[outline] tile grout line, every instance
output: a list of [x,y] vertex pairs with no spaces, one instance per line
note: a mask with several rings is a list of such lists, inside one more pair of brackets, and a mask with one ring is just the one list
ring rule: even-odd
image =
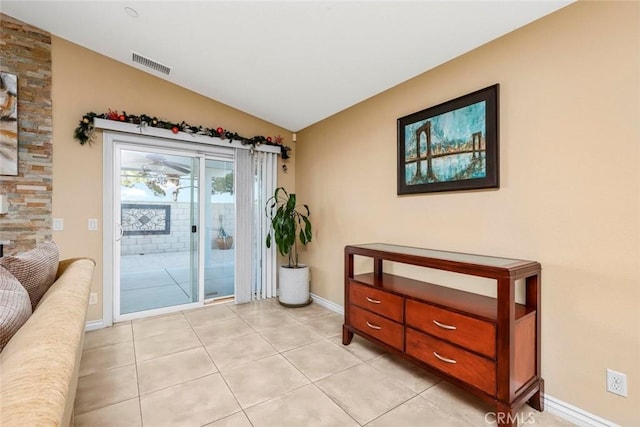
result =
[[[256,406],[267,402],[273,399],[295,391],[307,386],[311,385],[325,396],[332,402],[348,417],[354,421],[357,425],[361,425],[346,409],[325,392],[322,388],[317,385],[318,382],[338,373],[342,372],[366,362],[354,355],[353,356],[359,359],[359,363],[336,372],[315,381],[311,379],[294,364],[284,353],[303,348],[322,341],[326,341],[333,344],[327,336],[317,333],[318,335],[322,337],[320,340],[312,342],[289,349],[281,351],[277,349],[276,350],[290,365],[306,378],[310,383],[295,388],[279,395],[271,398],[252,406]],[[304,326],[318,331],[318,330],[294,317],[295,316],[290,316],[296,321]],[[266,341],[269,342],[259,331],[255,331]],[[312,318],[319,317],[323,317],[324,315],[315,316]],[[340,334],[336,334],[331,336],[336,336]]]
[[[308,317],[304,316],[300,317],[287,313],[287,310],[282,310],[265,306],[265,310],[238,312],[230,308],[226,303],[224,309],[234,316],[225,320],[241,319],[250,332],[223,338],[227,340],[232,340],[242,336],[253,334],[273,349],[274,353],[255,359],[232,368],[237,369],[270,357],[279,356],[286,361],[287,365],[291,366],[309,382],[268,398],[243,409],[236,395],[232,390],[226,378],[215,362],[213,354],[209,352],[202,338],[196,331],[195,323],[190,319],[188,314],[198,310],[180,311],[181,316],[176,316],[176,320],[181,319],[187,324],[196,338],[199,345],[142,361],[138,360],[136,344],[147,337],[136,337],[134,325],[135,320],[123,322],[122,327],[127,324],[131,334],[131,344],[133,348],[133,356],[134,370],[136,377],[137,396],[111,403],[102,407],[83,412],[80,416],[92,412],[100,410],[106,407],[116,405],[137,398],[140,421],[144,426],[144,421],[141,402],[143,395],[141,394],[139,368],[138,363],[145,363],[155,359],[201,348],[205,350],[208,359],[217,371],[186,380],[149,392],[144,396],[163,390],[213,375],[219,374],[227,390],[231,394],[239,409],[235,412],[207,423],[214,423],[242,412],[249,424],[254,425],[249,416],[247,411],[257,406],[266,404],[287,394],[295,392],[311,384],[325,396],[345,414],[359,426],[365,426],[371,424],[402,406],[418,398],[424,399],[430,403],[439,407],[439,403],[422,395],[427,391],[435,388],[444,381],[436,376],[437,381],[421,391],[413,391],[422,388],[416,382],[417,387],[409,386],[415,384],[409,377],[405,383],[398,381],[392,375],[392,369],[384,370],[385,364],[393,362],[394,358],[384,363],[379,362],[390,353],[364,352],[362,357],[339,343],[340,332],[327,336],[320,328],[314,327],[313,323],[332,314],[328,313]],[[334,399],[318,385],[332,376],[342,373],[357,366],[361,366],[364,363],[394,383],[410,391],[412,395],[408,398],[361,424],[338,401]],[[297,366],[291,361],[287,355],[297,350],[302,350],[315,344],[327,342],[338,348],[341,348],[357,359],[358,363],[352,366],[348,366],[316,380],[312,380]],[[260,316],[268,316],[272,313],[277,314],[283,314],[287,317],[280,319],[280,325],[290,325],[297,328],[301,326],[317,335],[319,338],[306,343],[282,350],[275,348],[263,334],[267,330],[280,328],[276,326],[257,330],[264,321],[260,321]],[[99,351],[111,346],[127,343],[127,339],[119,342],[101,345],[82,351],[87,352]],[[95,372],[106,372],[128,366],[128,365],[115,366]],[[209,319],[205,314],[203,324],[216,321],[219,319]],[[458,413],[460,420],[469,423],[464,413]],[[212,338],[216,337],[214,328]],[[249,320],[254,317],[253,325]],[[113,338],[110,334],[105,338]],[[374,357],[367,357],[372,353]],[[401,364],[396,368],[402,368]],[[213,412],[211,416],[217,416]],[[409,374],[414,374],[409,370]]]
[[[207,350],[206,346],[198,334],[193,325],[190,321],[186,315],[185,316],[186,320],[193,332],[196,336],[207,356],[217,371],[225,385],[240,409],[240,411],[236,412],[225,417],[220,418],[212,421],[204,425],[210,424],[226,418],[235,414],[241,411],[252,426],[253,424],[244,410],[244,409],[233,392],[226,379],[216,364],[211,355]],[[234,312],[234,313],[239,319],[239,316]],[[228,308],[227,309],[233,312],[234,311]],[[214,375],[214,373],[209,375]]]
[[[328,338],[316,332],[317,335],[321,337],[321,339],[285,350],[280,350],[274,347],[272,343],[257,329],[243,318],[242,320],[263,340],[276,350],[276,354],[274,354],[260,358],[234,368],[234,369],[277,355],[281,356],[284,360],[305,378],[310,383],[304,384],[271,397],[270,398],[245,408],[240,405],[243,412],[251,424],[253,425],[245,409],[249,409],[265,403],[307,386],[311,385],[322,393],[326,395],[320,388],[286,357],[284,353],[311,345],[324,340],[328,342]],[[317,331],[312,327],[297,319],[295,317],[285,313],[290,319],[307,328]],[[222,372],[220,371],[221,376],[229,389],[236,399],[237,399],[235,395],[229,386]],[[346,415],[353,419],[349,413],[344,410],[341,406],[337,405]],[[268,330],[272,328],[264,328]],[[238,316],[242,318],[239,314]]]
[[366,426],[379,419],[385,415],[396,409],[401,406],[418,397],[420,397],[420,393],[408,399],[389,409],[383,413],[377,416],[370,420],[362,426]]
[[[386,353],[380,354],[366,361],[347,350],[350,354],[358,360],[357,364],[339,370],[321,378],[316,381],[312,380],[299,369],[285,354],[295,350],[310,346],[317,343],[327,342],[338,348],[343,348],[338,343],[334,342],[339,333],[331,335],[327,335],[319,329],[295,316],[279,311],[274,310],[274,313],[283,313],[288,317],[288,321],[294,321],[296,326],[301,326],[315,333],[319,338],[307,343],[282,350],[275,348],[267,338],[262,334],[268,327],[260,331],[253,325],[244,318],[249,317],[254,313],[243,313],[244,316],[226,306],[224,307],[235,316],[227,320],[237,319],[241,319],[246,326],[262,340],[274,349],[275,353],[246,363],[254,363],[260,360],[277,355],[281,356],[284,360],[306,379],[308,383],[293,388],[289,390],[246,408],[244,409],[231,389],[223,373],[218,367],[213,359],[212,354],[208,352],[204,342],[195,330],[195,326],[184,311],[180,312],[186,323],[194,334],[200,345],[195,347],[178,351],[158,357],[164,357],[169,355],[191,350],[197,348],[203,348],[214,367],[218,371],[208,374],[199,376],[180,383],[181,384],[218,373],[240,409],[240,410],[229,415],[210,422],[215,422],[233,415],[241,411],[252,426],[253,424],[249,418],[246,410],[293,392],[309,385],[313,385],[314,388],[322,393],[344,413],[358,425],[361,425],[338,402],[333,399],[318,386],[318,383],[331,376],[365,363],[384,375],[388,376],[371,364],[371,361],[376,360]],[[139,402],[139,410],[142,423],[144,423],[141,404],[142,396],[140,389],[140,380],[138,368],[138,363],[144,363],[147,361],[139,361],[136,348],[136,336],[134,329],[133,321],[129,321],[129,326],[131,329],[132,343],[134,352],[134,360],[136,377],[137,395]],[[302,318],[310,323],[331,315],[331,312]],[[368,423],[391,411],[399,406],[421,394],[409,389],[414,395],[410,398],[402,402],[375,418],[367,422]],[[155,392],[178,385],[174,384],[152,392]],[[246,365],[240,365],[232,369],[238,368]],[[259,316],[261,312],[256,312],[255,314]],[[105,346],[99,346],[93,349],[97,349]],[[399,384],[408,389],[404,384],[398,383]],[[236,336],[227,338],[232,340]],[[247,335],[246,333],[239,336]],[[397,382],[390,377],[395,383]]]
[[[131,400],[135,399],[137,397],[133,397],[127,399],[115,401],[110,403],[103,406],[97,407],[79,414],[76,414],[75,409],[75,400],[74,403],[73,417],[79,416],[103,409],[104,408]],[[103,372],[107,372],[126,367],[132,364],[126,364],[121,366],[117,366],[106,369],[88,374],[81,377],[79,375],[78,380],[81,378],[85,378],[91,375],[98,374]],[[136,383],[138,394],[137,398],[139,398],[138,378],[137,373],[137,369],[135,355],[135,345],[133,341],[133,329],[132,332],[132,342],[134,353],[134,361],[133,363],[136,374]],[[114,344],[108,344],[97,348],[103,348]],[[120,342],[115,344],[118,344],[125,343],[126,341]],[[131,328],[133,326],[130,324]]]
[[[410,389],[404,385],[394,380],[395,383],[400,385],[414,393],[414,395],[392,407],[387,410],[381,414],[375,417],[363,424],[361,424],[346,411],[338,402],[333,400],[322,388],[318,387],[326,396],[333,401],[359,425],[361,426],[365,426],[369,424],[378,419],[384,415],[405,404],[411,400],[417,397],[422,397],[419,395],[423,392],[416,392]],[[317,381],[321,381],[331,376],[347,370],[359,365],[363,364],[367,364],[381,373],[388,378],[393,379],[388,375],[383,373],[368,363],[368,361],[361,360],[360,364],[349,367],[323,378]],[[435,384],[422,391],[424,392],[435,385]],[[375,359],[384,355],[384,354],[371,359],[371,360]]]
[[[324,395],[332,402],[345,414],[354,421],[357,425],[361,425],[351,414],[336,401],[329,396],[322,388],[317,385],[317,382],[321,381],[331,376],[344,371],[358,365],[354,365],[322,378],[316,381],[314,381],[309,378],[283,354],[280,353],[293,367],[310,381],[310,383],[290,391],[294,391],[301,388],[306,386],[311,385],[320,392]],[[297,349],[314,344],[315,342],[303,346],[297,347]],[[365,361],[360,360],[360,364]],[[325,338],[326,342],[329,340]],[[266,400],[268,401],[272,399]]]
[[134,361],[136,377],[137,395],[140,419],[141,426],[144,427],[144,421],[142,407],[142,400],[140,392],[140,381],[138,373],[138,364],[136,347],[135,342],[136,344],[136,339],[133,326],[133,321],[130,321],[131,332],[132,338],[132,342],[134,354]]

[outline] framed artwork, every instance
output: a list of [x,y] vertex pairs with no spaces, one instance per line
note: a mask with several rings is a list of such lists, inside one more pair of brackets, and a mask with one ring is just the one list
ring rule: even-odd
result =
[[17,75],[4,72],[0,72],[0,175],[5,175],[18,176],[18,131],[17,114],[18,106]]
[[436,192],[495,188],[499,188],[498,115],[498,84],[477,91],[398,119],[397,124],[398,151],[397,158],[397,195]]
[[123,231],[123,235],[165,235],[171,233],[170,221],[171,215],[171,205],[137,204],[121,204],[121,224]]

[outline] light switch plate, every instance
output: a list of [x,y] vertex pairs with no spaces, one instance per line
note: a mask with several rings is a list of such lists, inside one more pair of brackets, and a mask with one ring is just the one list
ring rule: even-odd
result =
[[54,218],[53,221],[53,231],[62,231],[64,227],[64,222],[62,218]]
[[97,219],[88,219],[88,230],[92,231],[96,231],[98,230]]

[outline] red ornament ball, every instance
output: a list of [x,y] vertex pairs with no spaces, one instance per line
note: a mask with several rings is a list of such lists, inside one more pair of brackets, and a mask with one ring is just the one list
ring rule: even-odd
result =
[[267,142],[271,143],[272,142],[272,138],[270,136],[266,138]]
[[120,114],[118,117],[119,122],[120,121],[124,121],[126,120],[126,116],[124,114]]
[[218,134],[222,134],[224,130],[222,127],[218,127],[216,130]]
[[179,132],[179,128],[177,126],[173,126],[171,129],[171,131],[175,134],[177,134]]

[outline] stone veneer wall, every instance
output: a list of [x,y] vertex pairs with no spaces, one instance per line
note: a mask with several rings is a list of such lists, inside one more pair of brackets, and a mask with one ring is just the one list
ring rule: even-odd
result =
[[51,239],[52,185],[52,122],[51,69],[51,37],[49,33],[24,23],[4,14],[0,14],[0,70],[18,75],[18,141],[19,153],[18,176],[0,176],[0,194],[8,196],[9,213],[5,215],[0,215],[0,241],[10,241],[4,247],[5,255],[23,251],[29,249],[39,242]]

